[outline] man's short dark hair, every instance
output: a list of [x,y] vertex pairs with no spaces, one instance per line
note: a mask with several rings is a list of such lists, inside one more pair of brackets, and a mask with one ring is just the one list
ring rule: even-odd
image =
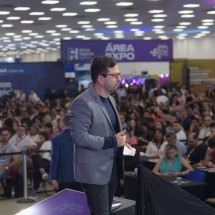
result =
[[49,140],[49,136],[47,132],[46,131],[42,131],[38,133],[40,134],[39,135],[43,136],[45,139],[45,141],[48,141]]
[[0,130],[0,134],[1,136],[2,132],[7,131],[9,133],[10,133],[10,129],[6,127],[2,127]]
[[172,137],[176,138],[176,134],[173,132],[170,132],[166,133],[166,138],[172,138]]
[[70,127],[71,123],[71,116],[68,114],[66,114],[62,119],[63,124],[67,127]]
[[91,75],[91,80],[92,78],[93,83],[95,83],[98,77],[98,76],[103,74],[103,75],[107,74],[108,70],[106,69],[110,68],[113,68],[117,63],[115,59],[111,57],[107,56],[95,56],[97,57],[93,58],[91,65],[90,71]]

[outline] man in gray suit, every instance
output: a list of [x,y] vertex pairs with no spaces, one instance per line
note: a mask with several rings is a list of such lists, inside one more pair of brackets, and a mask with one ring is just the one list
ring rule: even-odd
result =
[[71,106],[71,122],[72,136],[75,146],[75,177],[76,181],[81,182],[86,194],[89,207],[92,215],[109,215],[114,195],[119,178],[123,179],[124,175],[123,152],[123,146],[127,145],[130,149],[130,146],[126,144],[126,130],[121,130],[121,125],[114,98],[109,95],[118,89],[120,83],[121,75],[117,63],[113,58],[105,56],[98,56],[92,60],[90,72],[93,83],[88,89],[77,97],[73,102]]

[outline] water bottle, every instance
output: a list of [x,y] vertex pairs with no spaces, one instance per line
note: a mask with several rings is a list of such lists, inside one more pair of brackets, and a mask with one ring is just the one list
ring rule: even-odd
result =
[[177,177],[176,179],[177,185],[181,185],[182,183],[182,177]]
[[15,190],[14,186],[12,186],[11,191],[11,198],[14,198],[15,196]]

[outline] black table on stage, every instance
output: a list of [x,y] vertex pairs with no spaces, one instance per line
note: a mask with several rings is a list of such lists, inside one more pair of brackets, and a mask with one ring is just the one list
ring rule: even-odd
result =
[[[132,172],[126,172],[125,176],[124,189],[124,194],[126,199],[136,200],[137,184],[137,176]],[[194,181],[186,180],[183,179],[181,185],[177,185],[179,186],[184,190],[197,197],[197,198],[201,198],[202,197],[202,193],[204,192],[206,187],[206,183],[198,182]],[[174,181],[175,183],[176,178],[170,177],[166,177],[160,176],[173,183]]]
[[158,158],[154,158],[145,156],[141,156],[140,159],[140,164],[141,164],[145,167],[151,170],[153,170],[154,167],[159,160]]

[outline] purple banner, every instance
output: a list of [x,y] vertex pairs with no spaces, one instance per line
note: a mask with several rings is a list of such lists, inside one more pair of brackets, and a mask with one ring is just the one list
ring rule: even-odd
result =
[[105,55],[113,57],[119,62],[143,62],[172,61],[173,57],[173,45],[172,40],[113,40],[61,40],[61,52],[63,61],[68,61],[82,63],[90,63],[91,59],[95,56],[101,55]]

